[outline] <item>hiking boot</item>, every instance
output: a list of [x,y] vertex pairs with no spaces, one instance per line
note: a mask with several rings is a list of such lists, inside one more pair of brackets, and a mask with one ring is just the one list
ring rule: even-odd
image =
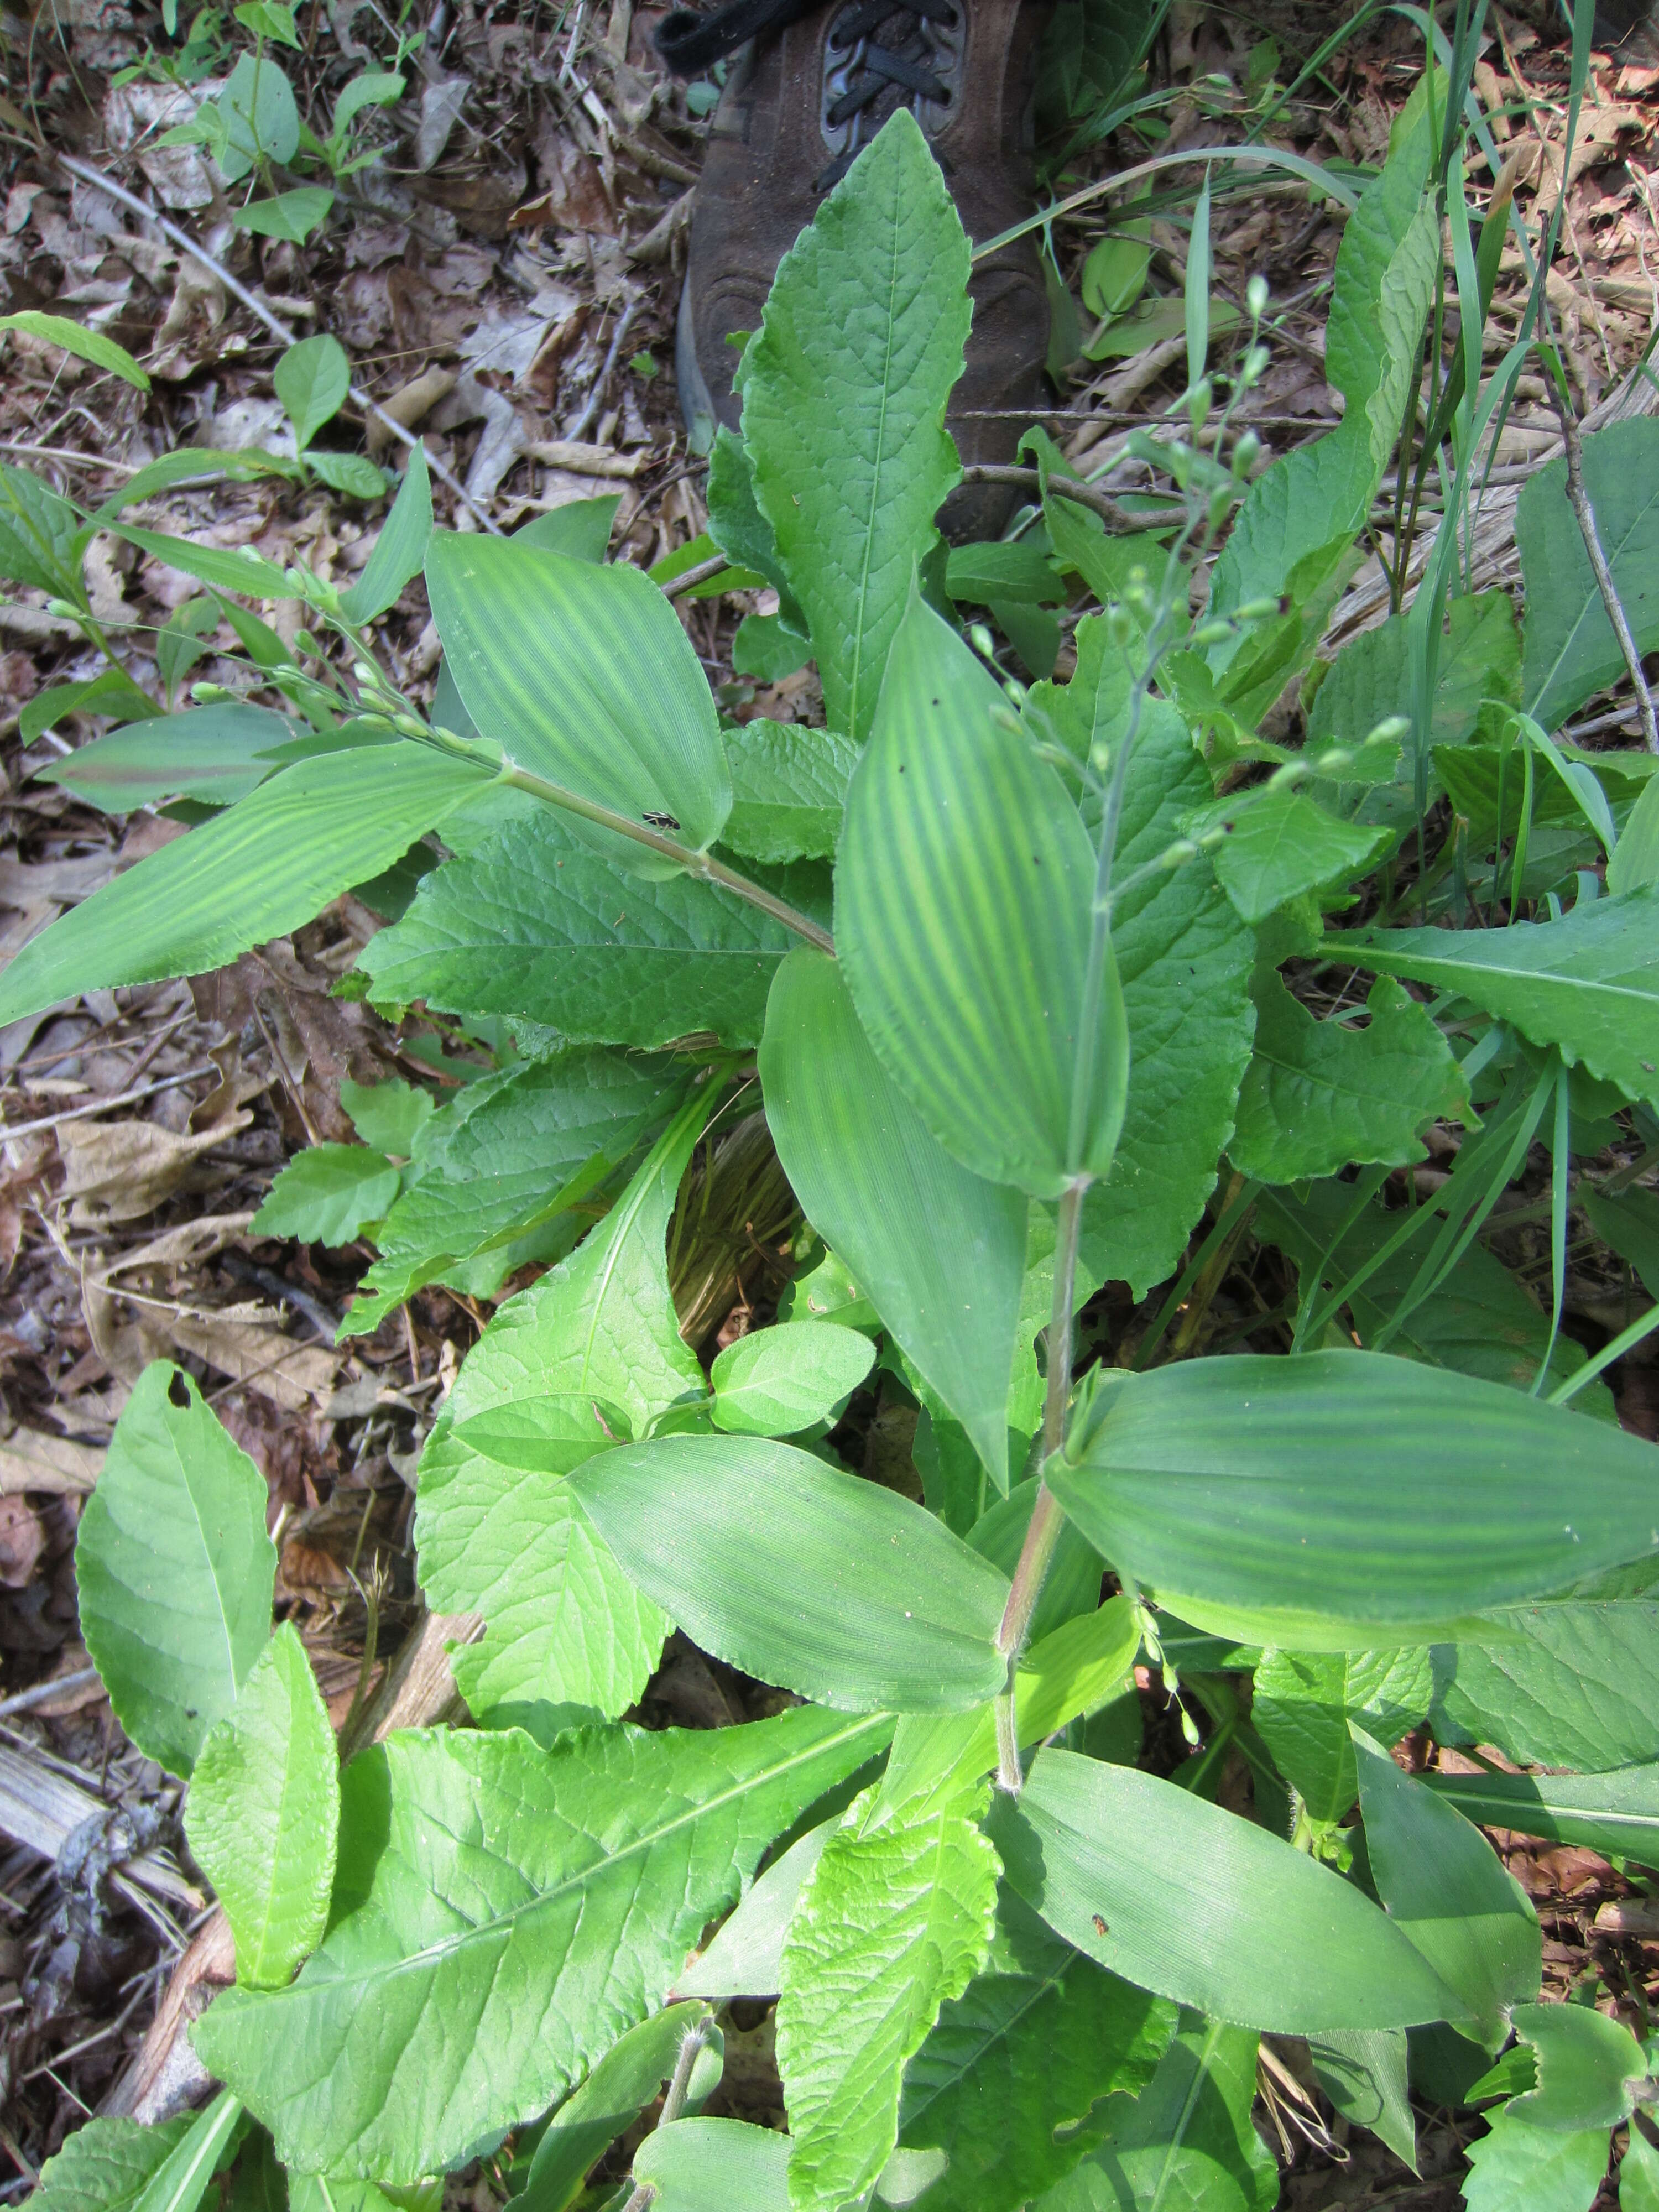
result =
[[[677,332],[677,369],[682,407],[695,449],[705,449],[720,422],[738,428],[741,407],[732,382],[739,356],[728,334],[757,331],[777,264],[860,152],[897,106],[909,105],[938,158],[970,240],[986,240],[1028,216],[1032,210],[1031,97],[1039,37],[1051,9],[1040,0],[735,0],[708,16],[678,9],[659,27],[657,47],[677,75],[700,74],[723,55],[738,53],[714,114],[696,195]],[[1049,314],[1036,234],[1028,234],[973,270],[973,320],[963,374],[952,393],[947,421],[964,464],[1012,462],[1019,435],[1049,403],[1044,375]],[[995,534],[1014,501],[1002,488],[966,487],[953,495],[941,520],[953,536]]]

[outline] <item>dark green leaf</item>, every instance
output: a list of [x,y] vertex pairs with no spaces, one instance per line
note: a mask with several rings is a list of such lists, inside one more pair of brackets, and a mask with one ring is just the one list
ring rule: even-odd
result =
[[1580,1844],[1609,1856],[1627,1856],[1644,1865],[1659,1867],[1659,1764],[1625,1767],[1613,1773],[1582,1775],[1435,1775],[1426,1778],[1430,1786],[1459,1808],[1468,1820],[1486,1826],[1504,1827],[1556,1842]]
[[150,391],[150,379],[129,352],[108,337],[70,319],[33,310],[26,310],[0,316],[0,332],[21,330],[106,372],[112,372],[143,393]]
[[[1473,734],[1483,702],[1516,703],[1519,698],[1520,645],[1512,603],[1507,592],[1496,591],[1452,599],[1446,610],[1446,633],[1440,641],[1429,736],[1430,745],[1460,746]],[[1407,614],[1401,613],[1361,634],[1343,647],[1322,681],[1309,714],[1306,750],[1312,758],[1329,744],[1357,749],[1381,723],[1395,716],[1411,717],[1413,704]]]
[[382,1219],[396,1198],[402,1181],[401,1170],[378,1151],[364,1146],[325,1143],[312,1146],[291,1158],[275,1179],[252,1224],[258,1234],[284,1237],[337,1247],[354,1241],[368,1225]]
[[1310,2057],[1319,2085],[1345,2119],[1375,2134],[1413,2172],[1418,2171],[1415,2118],[1409,2094],[1407,2035],[1402,2029],[1360,2032],[1309,2039]]
[[337,413],[349,392],[350,365],[340,341],[325,333],[302,340],[286,349],[272,373],[273,387],[294,429],[296,443],[303,453],[317,432]]
[[1571,1600],[1492,1614],[1493,1641],[1468,1637],[1443,1654],[1451,1676],[1441,1688],[1437,1717],[1443,1738],[1494,1745],[1516,1762],[1598,1771],[1659,1759],[1659,1720],[1649,1687],[1659,1674],[1659,1596],[1581,1601]]
[[363,501],[378,500],[390,489],[390,479],[379,465],[364,456],[313,447],[307,449],[305,457],[308,467],[323,483],[344,495]]
[[266,161],[285,166],[298,149],[300,122],[293,91],[281,66],[267,53],[241,54],[216,105],[228,139],[222,149],[216,149],[218,167],[228,183],[238,182]]
[[188,539],[112,522],[113,534],[131,544],[162,564],[215,588],[258,599],[284,600],[301,598],[301,589],[280,567],[258,555],[249,544],[231,548],[195,543]]
[[1215,854],[1215,870],[1236,909],[1249,923],[1258,923],[1279,907],[1309,891],[1348,884],[1366,872],[1392,838],[1388,830],[1356,826],[1337,820],[1309,799],[1288,789],[1269,789],[1261,797],[1219,817],[1231,823],[1231,833]]
[[974,1705],[994,1694],[1007,1670],[993,1642],[1008,1593],[1007,1579],[923,1510],[891,1491],[842,1473],[799,1449],[757,1437],[672,1437],[605,1454],[574,1471],[568,1484],[628,1575],[703,1649],[759,1677],[842,1710],[944,1711]]
[[193,2116],[188,2114],[151,2125],[118,2118],[94,2118],[68,2136],[63,2147],[42,2168],[40,2184],[31,2200],[44,2212],[132,2212],[146,2188],[193,2126]]
[[1648,2069],[1643,2049],[1627,2027],[1587,2005],[1530,2002],[1516,2006],[1512,2018],[1516,2035],[1535,2055],[1537,2086],[1512,2099],[1505,2110],[1508,2118],[1544,2130],[1566,2134],[1593,2127],[1611,2128],[1628,2120]]
[[422,571],[432,532],[433,514],[429,475],[423,447],[417,444],[410,453],[398,494],[358,580],[342,594],[341,609],[348,623],[364,625],[393,605],[407,584]]
[[792,2198],[788,2176],[791,2140],[770,2130],[729,2118],[684,2118],[649,2134],[635,2154],[633,2169],[635,2183],[651,2186],[659,2212],[790,2212]]
[[27,588],[39,589],[85,605],[76,538],[83,524],[76,507],[27,471],[0,462],[0,577]]
[[231,220],[236,228],[301,246],[325,222],[334,203],[336,193],[326,188],[310,186],[291,190],[232,210]]
[[1567,2135],[1531,2127],[1504,2111],[1494,2118],[1490,2132],[1468,2146],[1470,2169],[1462,2191],[1468,2212],[1590,2212],[1607,2169],[1609,2147],[1607,2130],[1601,2127]]
[[596,562],[604,562],[621,495],[610,495],[569,501],[535,516],[514,533],[518,542],[570,557]]
[[836,733],[757,719],[724,734],[733,788],[732,809],[723,833],[724,842],[734,852],[761,862],[781,863],[801,858],[833,859],[840,833],[848,785],[859,756],[851,743]]
[[1341,1653],[1266,1652],[1256,1668],[1250,1716],[1284,1777],[1302,1796],[1313,1819],[1331,1823],[1341,1819],[1355,1802],[1358,1787],[1349,1719],[1360,1718],[1383,1741],[1392,1744],[1424,1720],[1434,1699],[1434,1674],[1425,1649]]
[[[1547,731],[1555,731],[1587,698],[1624,673],[1624,659],[1603,602],[1566,489],[1565,458],[1528,479],[1517,504],[1515,527],[1527,586],[1522,702]],[[1582,440],[1583,476],[1602,549],[1638,652],[1652,651],[1659,638],[1659,423],[1641,417],[1615,423]]]
[[950,546],[946,556],[945,588],[952,601],[985,605],[1001,601],[1030,605],[1058,604],[1065,597],[1058,570],[1051,556],[1027,540],[1005,544],[992,542]]
[[94,740],[37,771],[41,780],[62,785],[84,801],[109,812],[127,812],[179,795],[218,805],[230,805],[249,795],[274,769],[260,756],[292,740],[295,728],[281,716],[262,708],[238,704],[208,706],[171,715],[155,715]]

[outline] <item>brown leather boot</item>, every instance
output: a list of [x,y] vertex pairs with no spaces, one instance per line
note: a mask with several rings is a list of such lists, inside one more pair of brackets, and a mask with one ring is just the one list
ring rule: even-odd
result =
[[[738,356],[727,335],[757,330],[777,264],[829,191],[898,105],[910,105],[939,162],[970,239],[985,240],[1029,216],[1032,207],[1031,96],[1038,39],[1052,8],[1047,0],[736,0],[711,15],[678,9],[659,27],[657,46],[677,75],[696,74],[741,47],[715,113],[696,197],[677,334],[677,367],[682,407],[695,447],[706,447],[719,423],[739,427],[739,404],[731,385]],[[1011,462],[1020,434],[1049,403],[1044,374],[1049,318],[1035,234],[1027,235],[975,268],[970,289],[974,311],[964,372],[952,395],[948,421],[963,462]],[[955,494],[943,519],[952,535],[991,535],[1011,507],[1011,495],[980,488]]]

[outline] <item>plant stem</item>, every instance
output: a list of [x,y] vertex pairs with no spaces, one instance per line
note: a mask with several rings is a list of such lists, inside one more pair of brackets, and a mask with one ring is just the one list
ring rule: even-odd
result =
[[1553,378],[1548,380],[1565,448],[1568,497],[1577,520],[1589,562],[1634,690],[1647,750],[1659,755],[1659,724],[1638,652],[1601,541],[1593,506],[1583,477],[1579,427],[1568,402]]
[[[995,1716],[999,1759],[998,1786],[1017,1796],[1022,1784],[1014,1698],[1015,1672],[1060,1531],[1064,1513],[1045,1481],[1041,1481],[996,1639],[996,1648],[1007,1660],[1006,1685],[996,1701]],[[1044,1462],[1061,1445],[1073,1360],[1073,1305],[1082,1206],[1091,1178],[1082,1176],[1069,1186],[1059,1200],[1051,1317],[1046,1337],[1048,1370],[1042,1431]]]
[[[706,2042],[708,2021],[699,2021],[688,2029],[683,2037],[658,2122],[659,2129],[677,2121],[684,2107],[696,2062]],[[623,2212],[646,2212],[659,2193],[653,2184],[643,2182],[637,2184],[623,2206]]]

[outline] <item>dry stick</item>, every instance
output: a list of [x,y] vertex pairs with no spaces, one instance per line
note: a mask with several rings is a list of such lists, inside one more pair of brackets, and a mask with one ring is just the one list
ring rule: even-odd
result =
[[664,596],[671,600],[682,596],[723,573],[732,565],[723,554],[716,554],[669,579],[660,586]]
[[50,1115],[9,1127],[0,1121],[0,1143],[58,1127],[63,1124],[128,1105],[198,1078],[220,1072],[213,1062],[209,1062],[110,1097],[95,1097]]
[[[285,347],[296,343],[295,333],[256,295],[240,284],[222,264],[175,224],[101,171],[60,152],[55,157],[62,167],[77,178],[107,195],[162,233],[173,245],[199,263]],[[487,532],[504,535],[500,527],[473,499],[453,472],[428,452],[425,456],[430,473],[446,486]],[[412,452],[420,447],[421,441],[354,382],[348,387],[350,398]]]
[[[1170,526],[1169,514],[1133,514],[1123,508],[1106,493],[1087,483],[1051,472],[1048,486],[1048,491],[1091,510],[1119,533],[1123,534]],[[1038,469],[1000,465],[969,465],[961,471],[964,483],[984,483],[1012,486],[1039,493],[1043,486]]]
[[596,415],[614,370],[623,342],[634,318],[638,304],[637,301],[629,302],[617,319],[609,349],[580,413],[574,425],[563,435],[568,442],[580,441]]
[[1551,391],[1565,448],[1568,497],[1577,518],[1595,580],[1634,688],[1646,746],[1651,753],[1659,754],[1659,724],[1637,647],[1599,536],[1595,516],[1583,473],[1581,439],[1577,422],[1570,404],[1551,380]]

